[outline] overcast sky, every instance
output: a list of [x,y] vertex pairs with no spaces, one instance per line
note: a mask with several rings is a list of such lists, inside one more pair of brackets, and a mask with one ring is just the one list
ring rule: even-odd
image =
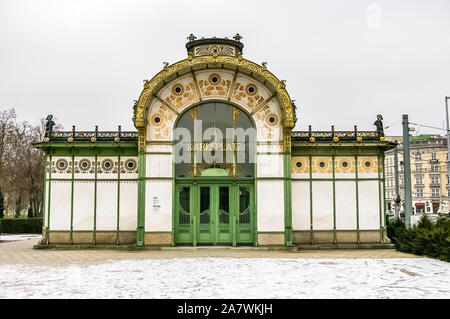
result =
[[[411,122],[442,127],[445,120],[444,95],[450,96],[450,0],[421,1],[405,0],[366,1],[362,0],[282,1],[231,1],[197,0],[181,1],[76,1],[0,0],[0,109],[15,108],[20,119],[36,123],[40,118],[52,113],[68,131],[74,125],[81,130],[92,130],[96,124],[102,130],[115,130],[121,124],[123,130],[135,130],[131,120],[133,100],[139,97],[143,87],[142,79],[150,79],[162,69],[164,60],[173,63],[186,58],[186,37],[192,32],[198,37],[231,37],[236,33],[243,35],[244,57],[258,63],[267,60],[269,69],[280,79],[286,79],[287,90],[298,106],[296,129],[306,130],[309,124],[316,130],[329,130],[334,123],[336,130],[351,130],[356,123],[361,130],[372,130],[377,113],[383,115],[385,125],[395,124],[385,132],[390,135],[401,135],[401,115],[407,113]],[[437,132],[422,128],[419,133]]]

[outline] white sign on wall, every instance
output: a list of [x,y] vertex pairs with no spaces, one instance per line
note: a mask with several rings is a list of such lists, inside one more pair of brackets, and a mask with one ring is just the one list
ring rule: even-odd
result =
[[156,196],[154,196],[153,199],[153,212],[160,212],[161,210],[161,204],[160,199]]

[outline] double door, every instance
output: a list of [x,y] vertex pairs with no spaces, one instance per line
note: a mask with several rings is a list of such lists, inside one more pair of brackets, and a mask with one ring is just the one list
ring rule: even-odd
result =
[[176,200],[174,222],[174,226],[175,244],[202,245],[233,245],[254,244],[255,229],[253,195],[253,185],[245,184],[180,184],[176,186]]

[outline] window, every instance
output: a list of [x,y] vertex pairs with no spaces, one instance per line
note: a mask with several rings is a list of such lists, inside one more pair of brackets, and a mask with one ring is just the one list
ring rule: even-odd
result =
[[433,188],[431,189],[432,193],[432,197],[438,197],[440,196],[440,192],[439,190],[441,189],[437,188]]
[[422,164],[416,164],[415,167],[416,167],[416,171],[414,172],[418,173],[421,173],[422,171]]
[[439,184],[439,176],[431,176],[431,184]]
[[423,177],[416,177],[415,180],[415,184],[419,185],[423,185]]
[[421,160],[422,158],[421,159],[421,154],[422,153],[419,152],[415,153],[415,160]]
[[416,197],[423,197],[423,190],[422,188],[418,188],[417,190],[416,188]]
[[431,172],[438,172],[439,170],[439,164],[431,164]]
[[436,153],[434,152],[431,153],[431,158],[432,160],[436,160]]

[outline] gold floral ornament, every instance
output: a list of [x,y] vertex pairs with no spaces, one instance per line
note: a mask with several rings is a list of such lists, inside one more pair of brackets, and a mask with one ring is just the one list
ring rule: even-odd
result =
[[380,139],[381,142],[383,142],[387,139],[383,136],[381,136]]
[[364,157],[358,160],[358,172],[363,173],[378,173],[378,161],[376,158],[372,158]]
[[342,158],[344,159],[338,159],[335,163],[335,173],[339,174],[340,173],[345,173],[343,174],[350,173],[355,173],[355,163],[354,159],[346,158]]
[[86,159],[83,159],[78,162],[78,168],[82,171],[80,172],[84,173],[88,172],[91,167],[91,163],[90,160]]
[[333,136],[333,141],[336,142],[340,141],[339,140],[339,137],[335,136],[334,138]]
[[163,99],[165,102],[173,107],[178,110],[182,109],[187,104],[192,102],[196,99],[196,95],[194,93],[194,83],[187,83],[184,85],[178,82],[172,85],[170,90],[171,94]]
[[327,158],[318,158],[313,161],[313,168],[312,172],[315,173],[332,173],[332,170],[331,159]]
[[96,140],[96,137],[92,137],[91,140],[91,142],[96,142],[97,138]]
[[304,173],[308,173],[310,172],[309,163],[309,158],[303,157],[293,157],[292,160],[292,172],[295,173],[299,174]]
[[65,159],[58,159],[55,164],[56,167],[59,172],[62,172],[66,170],[69,166],[68,161]]
[[182,96],[185,90],[183,85],[179,83],[177,83],[172,86],[172,94],[174,94],[176,96]]
[[157,113],[152,116],[152,125],[159,126],[162,124],[161,115],[162,114]]
[[360,136],[358,136],[357,139],[358,142],[362,142],[363,138]]
[[309,140],[312,144],[313,143],[315,142],[315,137],[310,137]]
[[73,138],[72,137],[68,137],[67,140],[69,142],[73,142]]
[[232,83],[228,80],[226,81],[221,79],[223,78],[217,73],[214,73],[210,74],[207,81],[206,80],[202,80],[198,81],[199,87],[205,97],[213,96],[216,95],[220,96],[224,96],[226,95],[225,91],[228,90],[228,89],[231,84]]
[[267,123],[271,126],[276,126],[278,124],[279,120],[277,115],[273,113],[269,114],[266,118]]

